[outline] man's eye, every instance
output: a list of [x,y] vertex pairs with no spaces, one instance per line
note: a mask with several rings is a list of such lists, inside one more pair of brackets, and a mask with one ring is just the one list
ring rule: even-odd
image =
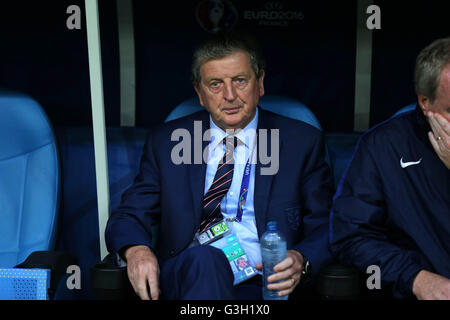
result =
[[234,80],[234,84],[239,87],[242,88],[240,87],[245,87],[248,82],[247,79],[243,78],[238,78]]
[[210,83],[210,87],[214,88],[219,86],[220,84],[221,83],[217,81],[213,81],[215,82]]

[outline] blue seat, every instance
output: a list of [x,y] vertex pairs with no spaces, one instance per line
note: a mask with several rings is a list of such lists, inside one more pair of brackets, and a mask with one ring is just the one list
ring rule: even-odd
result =
[[[319,122],[313,113],[304,104],[294,99],[280,96],[268,95],[261,97],[259,104],[262,109],[270,111],[283,116],[306,122],[320,130],[322,130]],[[168,116],[165,121],[167,122],[193,113],[202,110],[203,108],[200,104],[198,97],[194,97],[183,102],[176,107]]]
[[302,121],[307,123],[313,126],[322,131],[322,128],[318,120],[311,110],[302,103],[294,99],[280,96],[275,96],[269,95],[261,97],[260,104],[261,108],[286,117]]
[[413,103],[408,105],[404,107],[403,107],[395,113],[394,114],[392,117],[394,117],[398,115],[415,109],[417,105],[417,103]]
[[192,98],[184,101],[174,108],[166,118],[165,121],[166,122],[180,118],[191,114],[200,111],[204,109],[200,104],[198,97],[194,97]]
[[[356,132],[350,133],[326,133],[326,140],[331,159],[332,159],[332,164],[336,187],[338,184],[350,161],[353,156],[356,146],[360,137],[364,133]],[[416,103],[414,103],[401,108],[395,114],[390,117],[393,118],[401,114],[416,109]]]
[[325,133],[325,139],[331,161],[332,171],[334,176],[335,188],[338,184],[353,155],[355,147],[362,133],[357,132],[343,133],[336,132],[332,133]]
[[0,246],[0,267],[12,267],[26,259],[32,252],[53,249],[54,238],[59,201],[60,178],[58,155],[54,134],[46,114],[37,102],[24,94],[7,91],[0,91],[0,213],[1,217],[0,230],[1,237]]

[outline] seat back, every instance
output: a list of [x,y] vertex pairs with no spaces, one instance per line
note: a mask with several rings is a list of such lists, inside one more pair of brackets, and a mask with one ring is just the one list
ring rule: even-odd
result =
[[56,144],[52,128],[45,113],[39,104],[31,98],[23,94],[6,91],[0,91],[0,219],[0,267],[12,267],[26,259],[29,254],[34,251],[50,249],[53,245],[59,199],[59,164]]
[[398,115],[415,109],[417,105],[418,104],[415,103],[408,105],[404,107],[403,107],[395,113],[394,114],[392,117],[394,117]]
[[260,105],[262,109],[290,118],[305,122],[313,126],[322,131],[322,128],[318,120],[309,108],[302,103],[294,99],[280,96],[269,95],[267,96],[263,96],[260,101]]
[[184,101],[175,107],[166,118],[165,121],[166,122],[174,120],[194,113],[200,111],[204,109],[200,104],[199,99],[198,97],[194,97]]
[[[305,122],[313,126],[322,131],[322,128],[318,120],[309,108],[297,100],[287,97],[272,95],[262,96],[259,102],[259,106],[263,109],[290,118]],[[174,109],[172,111],[168,116],[165,121],[166,122],[194,113],[203,109],[203,108],[200,104],[198,97],[194,97],[183,102]],[[326,162],[332,167],[327,145],[326,147],[325,156]]]
[[[319,122],[310,109],[300,102],[294,99],[280,96],[271,95],[267,95],[260,98],[259,104],[261,108],[286,117],[291,118],[305,122],[317,128],[317,129],[322,130]],[[168,116],[165,121],[166,122],[194,113],[203,109],[203,108],[200,104],[198,97],[194,97],[187,100],[178,105]]]

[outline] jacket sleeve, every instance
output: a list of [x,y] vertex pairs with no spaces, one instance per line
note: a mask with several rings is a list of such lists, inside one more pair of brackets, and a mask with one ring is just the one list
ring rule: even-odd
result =
[[105,234],[106,244],[109,252],[118,252],[128,246],[135,245],[145,245],[153,249],[152,242],[152,228],[158,224],[160,219],[160,180],[159,169],[155,155],[153,141],[151,132],[150,132],[143,150],[139,171],[132,185],[126,190],[122,196],[120,205],[111,213],[107,225]]
[[329,166],[325,161],[325,144],[321,133],[314,142],[311,153],[309,156],[303,171],[302,182],[302,192],[301,197],[303,206],[302,227],[303,239],[293,247],[300,252],[311,262],[313,274],[317,274],[324,265],[331,261],[331,254],[328,247],[329,233],[329,213],[331,206],[332,196],[334,192],[334,185],[333,180]]
[[367,266],[374,265],[379,266],[381,273],[381,283],[392,285],[394,296],[399,298],[410,296],[412,292],[412,284],[417,273],[424,268],[421,253],[400,247],[391,241],[389,241],[386,223],[389,219],[385,201],[386,196],[383,191],[383,183],[376,164],[375,157],[376,152],[372,143],[363,136],[359,141],[352,159],[337,188],[330,217],[330,247],[335,258],[344,264],[356,266],[361,272],[366,272]]

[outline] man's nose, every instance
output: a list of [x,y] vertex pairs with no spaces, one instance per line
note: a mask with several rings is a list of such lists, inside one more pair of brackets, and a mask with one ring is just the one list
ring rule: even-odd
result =
[[224,99],[226,99],[228,101],[233,101],[237,98],[236,89],[233,85],[232,81],[226,81],[224,84]]

